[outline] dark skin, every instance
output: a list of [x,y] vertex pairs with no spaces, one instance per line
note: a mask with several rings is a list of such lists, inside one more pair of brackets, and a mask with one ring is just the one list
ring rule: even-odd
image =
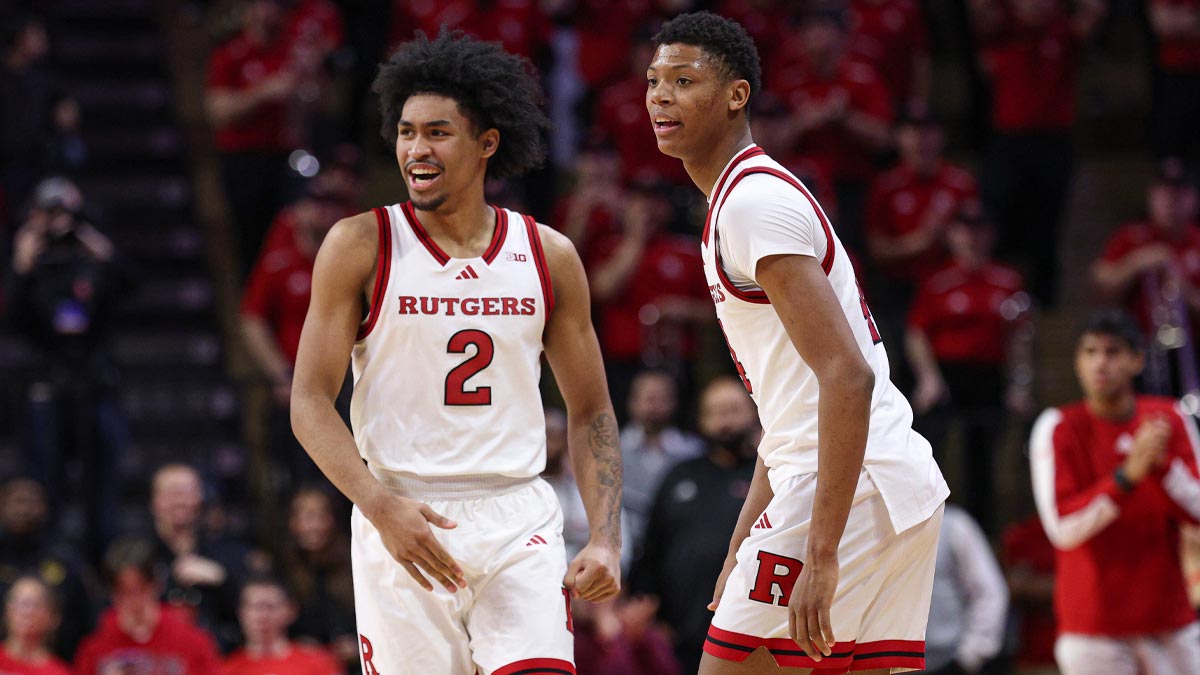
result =
[[[452,593],[468,584],[463,570],[434,536],[431,526],[450,530],[458,525],[421,502],[387,491],[371,474],[361,460],[351,434],[334,407],[360,323],[362,304],[374,285],[378,239],[374,215],[365,213],[337,222],[323,243],[315,264],[311,302],[301,338],[292,392],[292,426],[297,437],[323,472],[375,526],[392,557],[427,591],[437,582]],[[546,327],[542,343],[568,408],[569,451],[591,529],[591,540],[570,564],[563,584],[577,597],[599,603],[616,595],[619,589],[621,463],[617,428],[608,394],[598,342],[591,324],[589,294],[582,265],[570,241],[550,228],[539,226],[557,302]],[[482,255],[493,237],[496,216],[483,200],[487,161],[500,145],[497,129],[476,130],[452,98],[422,93],[406,100],[398,126],[397,159],[424,227],[449,256],[466,258]]]
[[[798,645],[817,662],[829,655],[836,640],[829,615],[839,575],[837,551],[848,517],[864,456],[874,375],[860,351],[840,304],[818,260],[806,255],[776,255],[761,259],[755,272],[755,281],[767,293],[799,356],[813,371],[821,387],[818,405],[819,467],[807,556],[789,602],[789,632]],[[736,154],[753,143],[745,111],[751,93],[748,81],[731,76],[703,48],[684,44],[660,45],[647,71],[647,109],[662,152],[680,158],[697,187],[709,197],[722,170]],[[761,458],[730,544],[730,553],[715,590],[712,609],[719,603],[728,576],[736,563],[733,557],[755,521],[773,496]],[[806,669],[780,669],[766,650],[760,648],[740,664],[703,655],[700,675],[778,672],[810,672]],[[883,674],[885,669],[862,672]]]

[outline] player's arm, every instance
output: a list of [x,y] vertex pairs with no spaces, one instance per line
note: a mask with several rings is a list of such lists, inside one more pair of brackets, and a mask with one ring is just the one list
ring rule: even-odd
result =
[[599,345],[590,318],[590,298],[584,269],[574,248],[566,237],[545,226],[539,226],[550,271],[556,305],[546,327],[544,341],[546,354],[565,402],[568,414],[569,448],[575,478],[587,514],[590,530],[589,542],[570,564],[564,584],[578,597],[600,602],[616,594],[620,585],[622,459],[618,431],[607,387]]
[[292,388],[291,419],[294,434],[323,473],[375,526],[389,552],[425,589],[433,589],[418,568],[453,592],[455,584],[464,585],[461,569],[437,542],[429,528],[430,523],[447,529],[455,524],[430,510],[427,505],[399,496],[385,489],[371,474],[363,462],[351,433],[335,409],[335,402],[343,382],[359,326],[364,294],[374,276],[378,249],[378,230],[374,214],[365,213],[338,222],[331,230],[318,253],[313,275],[312,295],[301,336]]
[[800,357],[812,370],[819,386],[818,413],[818,470],[810,533],[804,568],[792,596],[790,619],[794,622],[792,633],[800,646],[815,659],[830,654],[833,641],[829,612],[838,577],[838,551],[863,463],[875,377],[860,349],[845,314],[817,258],[805,255],[769,255],[759,260],[755,279],[767,294]]
[[756,460],[756,464],[749,490],[743,504],[733,532],[724,565],[714,590],[713,598],[707,607],[711,611],[715,611],[723,595],[728,577],[737,563],[736,556],[743,541],[750,535],[753,525],[765,510],[774,496],[768,477],[768,470],[760,455]]

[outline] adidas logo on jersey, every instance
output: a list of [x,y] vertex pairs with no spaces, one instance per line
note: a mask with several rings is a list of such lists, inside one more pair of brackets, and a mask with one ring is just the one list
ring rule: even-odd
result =
[[760,517],[752,529],[770,529],[773,527],[768,518],[766,512],[760,516]]
[[543,545],[547,544],[546,540],[540,535],[535,535],[527,542],[526,547],[536,545]]
[[477,273],[473,269],[470,265],[468,265],[454,278],[458,280],[473,279],[478,279],[479,277]]

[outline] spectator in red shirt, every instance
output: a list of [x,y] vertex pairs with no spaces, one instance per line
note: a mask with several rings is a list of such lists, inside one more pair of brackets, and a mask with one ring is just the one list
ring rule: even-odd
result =
[[850,50],[860,59],[874,66],[888,89],[895,109],[928,105],[932,73],[928,33],[920,3],[915,0],[851,0],[851,35]]
[[249,580],[242,589],[239,616],[246,645],[226,658],[219,675],[274,675],[281,672],[290,675],[341,675],[343,669],[328,652],[321,648],[298,645],[288,640],[287,629],[296,620],[297,608],[287,588],[278,580],[264,577]]
[[1152,125],[1156,149],[1160,156],[1180,155],[1192,164],[1200,162],[1200,141],[1195,130],[1200,126],[1200,0],[1151,0],[1149,4],[1149,17],[1152,30],[1157,42],[1154,113]]
[[1056,301],[1060,266],[1058,250],[1063,212],[1073,170],[1071,130],[1076,118],[1075,99],[1076,65],[1084,42],[1094,33],[1106,11],[1104,0],[1081,0],[1069,14],[1061,0],[972,0],[972,18],[981,46],[980,57],[992,85],[992,137],[984,159],[981,184],[985,207],[995,215],[1000,230],[999,257],[1023,263],[1035,297],[1048,307]]
[[606,143],[598,134],[592,134],[584,142],[576,159],[573,189],[561,198],[555,208],[554,223],[574,244],[582,259],[587,260],[591,257],[593,246],[600,240],[619,233],[618,216],[623,194],[620,178],[620,159],[610,144]]
[[1015,650],[1016,665],[1023,673],[1042,673],[1047,669],[1054,669],[1054,645],[1057,629],[1053,611],[1055,552],[1036,513],[1006,528],[1002,536],[1002,559],[1011,596],[1012,617],[1017,625],[1017,642]]
[[523,56],[537,63],[548,43],[551,25],[537,0],[440,0],[436,2],[414,2],[410,0],[399,0],[393,4],[391,40],[393,47],[412,38],[413,30],[421,30],[432,39],[443,28],[460,29],[473,36],[484,40],[502,42],[506,51]]
[[579,672],[600,675],[679,675],[682,670],[672,650],[670,640],[662,629],[655,625],[655,616],[658,606],[657,599],[646,597],[621,598],[614,602],[595,605],[577,600],[572,602],[573,628],[575,635],[575,659]]
[[[1200,240],[1197,218],[1200,203],[1195,186],[1189,183],[1178,161],[1168,160],[1161,165],[1159,174],[1147,190],[1148,218],[1123,225],[1110,238],[1100,259],[1093,263],[1091,273],[1094,284],[1108,302],[1124,304],[1139,320],[1147,337],[1156,335],[1162,326],[1190,327],[1193,335],[1200,326]],[[1164,344],[1157,339],[1150,342],[1145,384],[1150,392],[1164,394],[1192,387],[1181,380],[1181,360],[1171,363],[1170,354],[1194,359],[1194,342],[1184,339],[1181,331],[1163,334],[1164,339],[1179,333],[1178,343]],[[1178,297],[1178,302],[1167,301],[1171,297]]]
[[840,6],[818,2],[806,7],[800,21],[792,30],[790,38],[773,65],[769,64],[765,77],[768,87],[780,97],[792,112],[792,121],[779,143],[828,166],[833,180],[841,218],[835,223],[839,238],[855,254],[862,254],[865,245],[862,218],[867,187],[875,174],[880,154],[892,147],[892,110],[890,94],[873,67],[853,59],[848,50],[848,13]]
[[1010,413],[1027,413],[1031,407],[1030,392],[1032,373],[1027,315],[1028,298],[1022,291],[1022,279],[1015,270],[992,262],[989,255],[993,236],[990,224],[979,216],[978,208],[969,208],[958,214],[946,233],[953,259],[947,268],[924,281],[917,293],[909,317],[906,347],[917,384],[912,400],[920,432],[928,438],[939,452],[945,452],[951,425],[963,426],[962,454],[965,477],[965,505],[986,532],[994,532],[994,456]]
[[[870,288],[876,322],[883,334],[885,345],[902,345],[905,322],[916,286],[925,278],[945,267],[950,261],[944,233],[959,212],[978,198],[976,180],[966,169],[943,160],[944,133],[940,124],[921,108],[912,108],[899,122],[897,134],[900,162],[898,166],[876,178],[871,187],[866,208],[867,245],[878,277]],[[893,363],[904,364],[903,357],[900,353],[890,355]]]
[[111,587],[112,609],[102,617],[99,628],[83,642],[76,657],[74,670],[76,675],[110,675],[114,673],[170,673],[174,675],[211,675],[218,672],[219,662],[215,644],[208,634],[188,622],[181,611],[160,604],[159,598],[163,583],[161,572],[156,565],[153,546],[145,540],[125,539],[112,544],[105,558],[105,573]]
[[291,62],[291,43],[285,33],[284,14],[277,0],[254,0],[245,9],[243,31],[215,51],[210,60],[205,95],[205,105],[209,120],[216,132],[216,144],[220,157],[226,193],[236,228],[242,269],[247,271],[255,260],[267,227],[288,196],[290,175],[287,155],[302,141],[302,133],[288,107],[298,94],[304,73]]
[[17,579],[5,596],[4,611],[4,631],[6,638],[0,648],[0,672],[9,675],[71,675],[68,666],[51,653],[47,647],[51,635],[59,620],[56,604],[49,587],[35,577],[25,576]]
[[689,366],[696,353],[695,326],[713,318],[697,238],[673,234],[665,230],[674,217],[673,206],[666,196],[666,187],[656,180],[634,184],[624,199],[619,233],[597,243],[593,259],[585,261],[594,302],[598,304],[599,334],[615,410],[626,410],[629,385],[635,373],[646,367],[662,368],[686,382],[690,376]]
[[1075,369],[1085,400],[1045,411],[1035,424],[1030,442],[1032,480],[1039,516],[1056,553],[1055,611],[1060,629],[1054,656],[1065,675],[1190,674],[1200,672],[1200,625],[1188,601],[1180,558],[1180,522],[1200,519],[1200,480],[1197,476],[1198,437],[1193,418],[1174,399],[1136,394],[1133,383],[1144,364],[1137,324],[1123,312],[1109,309],[1091,316],[1075,349]]

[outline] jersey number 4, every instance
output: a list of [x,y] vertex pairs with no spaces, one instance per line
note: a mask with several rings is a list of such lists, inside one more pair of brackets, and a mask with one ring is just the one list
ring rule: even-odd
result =
[[491,405],[491,387],[481,386],[468,390],[465,384],[469,379],[490,365],[494,355],[494,342],[488,333],[474,329],[466,329],[458,332],[451,337],[447,346],[447,353],[456,354],[465,354],[470,346],[475,346],[475,354],[451,370],[446,376],[444,401],[446,406],[482,406]]

